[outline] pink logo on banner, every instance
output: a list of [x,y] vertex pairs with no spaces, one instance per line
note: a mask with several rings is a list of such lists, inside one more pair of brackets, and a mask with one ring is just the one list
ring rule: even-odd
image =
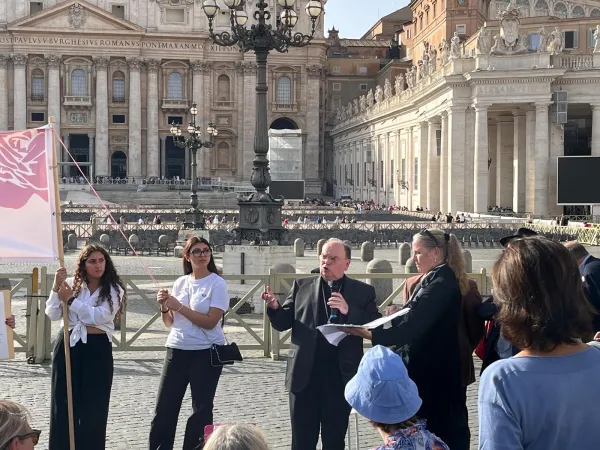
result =
[[33,195],[37,195],[48,203],[48,171],[46,159],[46,144],[45,133],[50,131],[34,129],[9,133],[0,133],[0,207],[14,209],[22,208],[30,199]]

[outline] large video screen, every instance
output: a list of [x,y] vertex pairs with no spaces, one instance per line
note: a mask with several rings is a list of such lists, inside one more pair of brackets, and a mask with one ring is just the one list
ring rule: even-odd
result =
[[585,205],[600,204],[600,157],[584,156],[563,156],[558,157],[557,178],[557,204],[562,205]]
[[279,196],[283,196],[285,200],[292,201],[300,201],[304,200],[305,196],[305,181],[286,180],[288,181],[272,181],[269,188],[269,192],[273,197],[278,198]]

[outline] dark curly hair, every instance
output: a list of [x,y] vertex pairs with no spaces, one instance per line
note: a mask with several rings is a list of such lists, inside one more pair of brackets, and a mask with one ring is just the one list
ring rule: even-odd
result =
[[[212,253],[212,248],[209,242],[205,239],[200,237],[195,236],[188,239],[188,240],[184,248],[184,255],[189,257],[192,249],[195,245],[202,243],[208,246],[211,251],[210,261],[207,266],[208,271],[213,273],[218,274],[218,270],[214,261],[214,257]],[[185,275],[189,275],[193,272],[191,263],[184,257],[183,260],[183,271]]]
[[101,253],[105,260],[105,270],[100,281],[100,290],[96,306],[100,306],[104,301],[108,301],[111,313],[115,310],[111,296],[111,289],[113,288],[119,291],[118,287],[123,288],[123,294],[119,301],[118,310],[116,315],[116,319],[125,311],[127,299],[125,284],[121,280],[117,273],[109,254],[102,246],[95,244],[88,244],[82,250],[78,258],[74,275],[73,294],[76,298],[80,294],[82,282],[87,282],[87,276],[85,264],[90,255],[95,252]]

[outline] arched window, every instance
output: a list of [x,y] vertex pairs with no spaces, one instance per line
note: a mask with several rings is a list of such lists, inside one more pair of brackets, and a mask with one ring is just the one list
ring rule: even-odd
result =
[[31,96],[31,100],[36,101],[43,101],[45,93],[45,81],[44,72],[40,69],[36,69],[32,71]]
[[591,17],[600,17],[600,9],[593,9],[590,14]]
[[524,17],[529,17],[529,13],[530,5],[529,0],[517,0],[516,4],[518,5],[519,10]]
[[124,73],[120,71],[113,72],[112,80],[113,84],[112,83],[113,89],[112,95],[113,97],[113,102],[118,103],[125,103],[125,77]]
[[217,164],[218,168],[229,168],[230,166],[229,144],[225,142],[220,142],[217,147]]
[[177,72],[173,72],[168,76],[167,87],[168,99],[183,99],[183,78],[181,74]]
[[217,84],[218,84],[217,89],[217,97],[218,101],[230,101],[230,80],[228,76],[223,74],[218,77]]
[[554,14],[556,17],[563,18],[567,18],[567,10],[566,6],[562,3],[556,3],[554,7]]
[[87,81],[87,77],[86,72],[82,69],[74,69],[71,74],[71,96],[88,96]]
[[577,5],[573,8],[572,13],[572,17],[578,18],[583,17],[585,17],[585,13],[583,8],[581,6]]
[[277,98],[276,103],[282,105],[291,105],[292,103],[291,79],[287,76],[283,76],[278,79],[277,84]]
[[537,0],[536,4],[535,2],[535,7],[536,15],[543,16],[548,15],[549,13],[549,8],[548,3],[544,0]]

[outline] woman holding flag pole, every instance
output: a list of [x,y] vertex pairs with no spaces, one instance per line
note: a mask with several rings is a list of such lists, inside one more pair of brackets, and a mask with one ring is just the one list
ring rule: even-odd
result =
[[[125,287],[119,277],[108,253],[99,245],[90,244],[83,248],[78,258],[73,278],[66,278],[67,271],[63,266],[56,271],[52,292],[46,303],[46,313],[51,320],[60,320],[63,316],[63,304],[69,305],[68,318],[70,357],[74,419],[75,447],[87,450],[101,450],[105,448],[106,430],[113,375],[112,338],[115,317],[123,312],[126,302]],[[54,343],[52,359],[52,382],[49,450],[66,450],[70,448],[69,442],[67,406],[67,385],[63,329]]]

